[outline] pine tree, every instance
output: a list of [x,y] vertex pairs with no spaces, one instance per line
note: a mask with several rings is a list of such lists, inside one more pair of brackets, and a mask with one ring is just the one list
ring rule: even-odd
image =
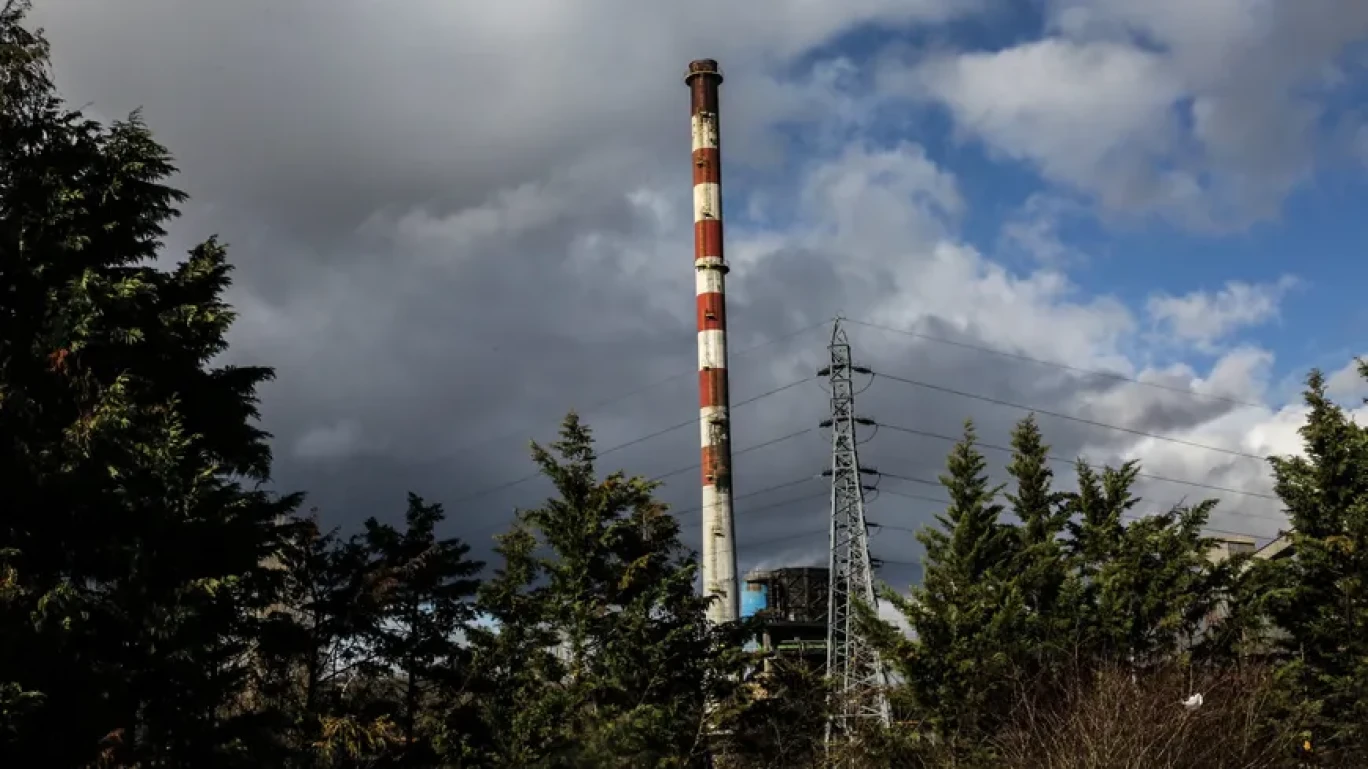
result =
[[[471,629],[474,668],[478,673],[476,695],[480,733],[471,736],[479,766],[550,767],[549,758],[569,749],[565,722],[573,701],[563,684],[566,679],[565,664],[555,651],[561,641],[548,617],[549,606],[538,586],[543,571],[536,555],[537,537],[523,521],[516,522],[509,532],[498,536],[495,551],[504,562],[479,589],[477,606],[484,622]],[[465,723],[452,727],[464,733],[468,728]]]
[[1052,489],[1053,473],[1049,466],[1049,451],[1033,415],[1019,423],[1012,436],[1013,457],[1007,468],[1015,483],[1015,491],[1006,495],[1019,522],[1017,533],[1017,561],[1013,568],[1023,601],[1025,614],[1023,639],[1029,649],[1028,659],[1022,661],[1024,676],[1033,677],[1069,651],[1064,647],[1068,632],[1068,619],[1060,604],[1068,574],[1067,565],[1060,539],[1067,523],[1068,511],[1062,503],[1067,496]]
[[[1327,397],[1325,379],[1319,371],[1310,373],[1304,398],[1310,413],[1301,431],[1305,456],[1271,458],[1276,490],[1290,518],[1295,556],[1277,563],[1274,573],[1277,589],[1269,601],[1272,623],[1285,634],[1283,646],[1289,658],[1281,675],[1311,712],[1312,739],[1318,751],[1338,751],[1361,758],[1368,746],[1368,613],[1368,432]],[[1360,363],[1360,374],[1368,379],[1368,364]]]
[[1067,529],[1069,533],[1065,548],[1069,561],[1069,573],[1062,591],[1072,630],[1064,643],[1071,657],[1086,665],[1104,660],[1115,661],[1116,649],[1112,648],[1106,618],[1100,608],[1101,575],[1106,566],[1118,557],[1125,534],[1123,518],[1139,501],[1130,495],[1130,488],[1139,466],[1132,462],[1118,469],[1106,468],[1100,473],[1080,459],[1076,464],[1077,490],[1066,495],[1065,510],[1069,518]]
[[250,658],[265,610],[274,601],[279,576],[263,564],[281,545],[280,519],[299,503],[245,487],[267,481],[271,454],[256,420],[255,390],[271,370],[212,366],[234,316],[222,299],[230,270],[223,247],[210,239],[171,272],[152,266],[166,224],[185,195],[163,184],[175,168],[136,114],[107,128],[64,109],[47,74],[47,43],[21,27],[26,4],[10,2],[0,12],[0,485],[6,496],[0,540],[10,587],[0,628],[0,689],[21,693],[32,707],[5,751],[45,765],[72,765],[104,751],[121,760],[218,766],[240,761],[255,735],[242,707],[255,671]]
[[1216,542],[1203,531],[1217,502],[1209,500],[1138,518],[1131,512],[1142,500],[1132,492],[1140,467],[1133,461],[1116,468],[1106,467],[1099,473],[1081,461],[1077,465],[1078,491],[1068,495],[1066,510],[1072,516],[1068,549],[1072,571],[1064,589],[1074,628],[1070,639],[1076,659],[1090,669],[1118,663],[1139,668],[1173,660],[1176,655],[1192,651],[1204,622],[1228,599],[1232,582],[1246,559],[1240,558],[1213,565],[1207,557]]
[[335,533],[321,531],[316,517],[300,521],[277,555],[275,564],[282,571],[277,605],[270,608],[262,624],[258,650],[261,662],[257,686],[258,706],[269,709],[276,720],[274,727],[281,741],[299,740],[299,731],[316,698],[325,665],[323,660],[336,629],[334,613],[326,609],[325,564],[336,538]]
[[455,538],[438,539],[435,528],[446,518],[443,507],[410,493],[405,517],[406,529],[402,532],[373,518],[366,520],[362,540],[378,605],[372,613],[365,642],[375,652],[371,662],[380,671],[396,671],[400,677],[401,698],[395,719],[402,732],[405,752],[404,765],[416,766],[436,760],[432,740],[436,721],[423,715],[451,707],[464,694],[471,672],[464,637],[475,617],[473,598],[479,586],[477,576],[484,564],[467,558],[469,546]]
[[[482,595],[481,611],[498,619],[497,629],[483,636],[482,667],[493,666],[493,674],[520,687],[495,713],[509,719],[511,703],[525,708],[524,725],[531,719],[536,744],[521,739],[516,746],[527,766],[678,767],[699,765],[706,754],[707,700],[724,700],[732,664],[741,659],[737,638],[709,627],[704,614],[707,600],[693,591],[697,562],[678,542],[678,524],[653,497],[655,483],[617,473],[598,479],[591,433],[572,412],[549,451],[533,444],[533,456],[558,493],[542,507],[520,513],[520,522],[504,543],[505,570]],[[508,651],[525,651],[551,638],[558,639],[557,662],[535,655],[539,676],[512,671]],[[517,718],[488,726],[492,733],[504,734],[519,722]],[[545,556],[531,558],[535,542],[546,550]],[[507,762],[512,758],[506,747],[498,759]]]
[[758,677],[757,684],[763,686],[764,696],[744,701],[728,721],[724,736],[717,744],[718,754],[724,756],[727,769],[769,769],[773,767],[813,767],[825,765],[826,751],[824,739],[828,715],[830,686],[820,670],[801,660],[778,657],[771,660],[768,671]]
[[913,641],[904,641],[888,628],[872,637],[883,658],[893,661],[917,708],[915,717],[930,722],[945,740],[971,746],[1005,714],[1024,613],[1023,597],[1010,572],[1016,536],[1000,519],[1003,507],[993,501],[1001,489],[989,485],[984,458],[975,448],[976,436],[972,423],[966,423],[963,438],[949,454],[947,472],[941,479],[952,501],[945,514],[937,516],[938,528],[923,529],[918,536],[926,550],[923,585],[913,589],[909,598],[888,590],[883,594],[905,617],[917,636]]
[[1176,508],[1129,523],[1114,559],[1104,566],[1099,576],[1098,610],[1106,640],[1105,649],[1137,666],[1155,666],[1191,649],[1202,620],[1214,611],[1226,594],[1225,589],[1233,562],[1214,566],[1206,556],[1217,542],[1202,533],[1215,502],[1210,500],[1196,505]]
[[279,605],[272,610],[262,638],[261,652],[264,662],[262,711],[274,718],[273,725],[284,752],[298,765],[313,766],[313,753],[330,757],[321,765],[347,765],[363,756],[385,755],[401,748],[402,736],[392,714],[398,708],[384,685],[390,676],[375,676],[377,652],[371,639],[383,616],[385,594],[378,590],[379,568],[371,561],[363,536],[341,539],[336,529],[322,532],[316,519],[302,521],[278,559],[285,578]]

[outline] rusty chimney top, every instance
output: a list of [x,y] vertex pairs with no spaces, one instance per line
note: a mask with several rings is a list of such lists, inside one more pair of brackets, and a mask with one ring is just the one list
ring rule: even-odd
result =
[[686,84],[692,83],[693,78],[702,75],[709,75],[716,78],[717,83],[721,83],[723,79],[722,74],[717,61],[712,59],[699,59],[691,62],[688,67],[688,71],[685,78]]

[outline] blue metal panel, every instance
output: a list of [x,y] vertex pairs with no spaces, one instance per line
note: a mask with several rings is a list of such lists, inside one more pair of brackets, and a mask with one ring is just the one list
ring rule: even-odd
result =
[[768,602],[768,585],[751,583],[744,586],[741,598],[741,617],[751,617],[767,608]]

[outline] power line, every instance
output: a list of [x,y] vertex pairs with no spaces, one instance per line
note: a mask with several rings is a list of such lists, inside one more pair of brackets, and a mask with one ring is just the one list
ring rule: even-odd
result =
[[923,567],[926,563],[920,559],[912,561],[893,560],[874,557],[873,560],[877,562],[876,566],[889,565],[916,566]]
[[1211,451],[1228,455],[1264,461],[1265,457],[1235,450],[1198,443],[1177,438],[1109,424],[1084,418],[1015,403],[951,388],[893,375],[876,372],[876,376],[927,389],[1033,413],[1041,414],[1059,419],[1130,434],[1179,445]]
[[[734,452],[733,457],[760,450],[811,432],[814,428],[805,428]],[[733,499],[743,499],[806,482],[822,476],[814,475],[809,477],[741,495]],[[539,471],[518,479],[484,491],[479,495],[487,495],[532,480],[541,476]],[[658,481],[687,471],[699,469],[702,463],[694,464],[648,479],[652,481]],[[701,511],[701,506],[673,512],[677,515]],[[481,530],[480,534],[496,529],[505,524],[498,523]],[[760,508],[752,508],[750,512],[765,509],[772,506],[765,506]],[[464,502],[477,497],[471,496],[457,502]]]
[[[806,428],[733,452],[733,457],[742,455],[768,447],[813,432],[814,428]],[[696,462],[690,465],[673,470],[667,473],[651,477],[650,481],[659,481],[692,470],[701,468],[701,462]]]
[[919,533],[920,529],[910,527],[900,526],[876,522],[870,522],[869,524],[870,528],[882,530],[892,530],[915,534]]
[[[821,477],[819,473],[810,476],[734,496],[733,501],[742,500],[807,483]],[[755,508],[751,508],[745,511],[747,514],[812,497],[818,495],[808,495],[797,499]],[[701,511],[701,505],[674,512],[678,516]]]
[[894,489],[881,489],[880,494],[885,493],[904,498],[921,501],[929,502],[937,504],[949,504],[949,500],[945,500],[923,495],[911,494],[905,492],[901,492]]
[[[1274,495],[1219,486],[1198,482],[1172,478],[1140,472],[1136,477],[1217,491],[1277,501],[1281,500]],[[909,434],[957,443],[963,439],[932,432],[882,423],[877,423],[879,427]],[[1016,453],[1013,448],[975,441],[973,445],[981,448],[1010,453]],[[1047,460],[1071,464],[1075,461],[1060,457],[1047,455]]]
[[1042,359],[991,347],[937,337],[923,333],[847,318],[847,322],[875,329],[904,335],[944,345],[953,346],[1036,364],[1130,383],[1161,390],[1248,407],[1267,408],[1265,404],[1209,393],[1147,381],[1115,372],[1076,366],[1059,362]]
[[882,471],[878,471],[878,475],[882,477],[889,478],[941,488],[945,486],[938,480],[930,480],[901,475]]
[[824,528],[820,530],[813,530],[771,538],[743,543],[742,547],[749,548],[756,548],[780,543],[795,540],[825,535],[829,532]]
[[[542,476],[542,472],[538,470],[521,477],[485,489],[460,498],[450,504],[454,505],[461,504],[521,485]],[[611,447],[595,453],[598,458],[602,456],[665,434],[698,422],[698,417],[688,422],[683,422],[638,438]],[[738,404],[740,406],[755,402],[801,384],[812,379],[808,377],[760,394]],[[792,438],[807,432],[811,432],[811,427],[734,453],[734,456],[760,449],[778,442]],[[699,462],[687,467],[650,479],[659,480],[700,467]]]
[[[630,441],[616,445],[597,453],[598,458],[615,452],[653,439],[687,427],[696,425],[701,421],[701,417],[695,416],[690,419],[670,426]],[[809,376],[772,389],[736,403],[730,407],[734,409],[760,400],[793,388],[813,380],[813,377]]]
[[[920,495],[910,494],[890,489],[883,489],[881,493],[887,493],[895,496],[933,503],[946,505],[951,504],[949,500]],[[1258,539],[1267,537],[1250,532],[1230,530],[1204,526],[1203,531],[1213,533],[1250,537]],[[1124,513],[1121,517],[1139,521],[1147,516],[1133,513]],[[887,524],[878,524],[879,527],[910,531],[914,533],[917,530],[904,527],[891,526]],[[927,482],[919,479],[910,479],[898,478],[902,480],[914,480],[925,483]],[[1278,522],[1282,519],[1263,518],[1271,521]],[[1246,517],[1257,517],[1250,515]]]
[[[747,499],[780,490],[800,485],[822,477],[819,473],[807,477],[775,485],[736,496],[734,500]],[[749,515],[778,507],[791,505],[819,497],[827,496],[830,492],[824,492],[810,493],[794,498],[755,507],[749,507],[742,512],[743,515]],[[701,511],[701,506],[677,511],[669,511],[676,517]],[[481,533],[499,528],[504,523],[496,523],[495,525],[482,529]]]
[[[697,367],[689,369],[595,403],[578,411],[582,414],[592,413],[619,402],[681,379],[697,376]],[[765,348],[788,340],[827,325],[829,321],[825,320],[764,340],[755,344],[730,353],[733,359],[741,357]],[[519,428],[483,439],[454,450],[448,457],[459,456],[477,448],[524,434],[525,430]]]
[[[829,497],[830,491],[822,491],[820,492],[810,493],[800,496],[756,507],[747,508],[743,513],[747,515],[776,508],[784,507],[802,502],[819,498],[825,498]],[[828,530],[824,526],[821,532],[825,533]]]
[[[897,480],[943,488],[942,482],[884,472],[880,471],[879,475]],[[1247,512],[1241,513],[1245,517],[1276,522],[1282,522],[1286,520],[1285,516],[1274,517]],[[949,504],[949,500],[944,500],[928,497],[918,497],[917,498],[932,502]],[[901,493],[887,489],[881,489],[881,493],[892,493],[897,496],[912,496],[905,493]],[[1181,506],[1182,500],[1173,502],[1173,506]],[[1000,497],[1006,499],[1005,493]]]
[[[906,475],[900,475],[896,473],[879,471],[878,475],[895,480],[905,480],[909,483],[920,483],[924,486],[932,486],[944,489],[945,484],[937,480],[930,480],[923,478],[912,478]],[[1279,523],[1287,518],[1282,516],[1277,517],[1265,516],[1244,511],[1244,516],[1253,519],[1273,521]],[[940,502],[949,505],[949,499],[938,499],[931,497],[917,497],[929,502]],[[908,494],[901,494],[887,488],[881,488],[880,493],[887,493],[892,494],[896,497],[907,497]],[[1174,506],[1182,505],[1182,501],[1175,501]],[[1273,497],[1279,501],[1278,497]]]

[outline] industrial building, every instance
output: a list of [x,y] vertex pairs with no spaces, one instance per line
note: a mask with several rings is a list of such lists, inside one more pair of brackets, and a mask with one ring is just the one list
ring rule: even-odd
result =
[[753,571],[745,577],[741,600],[742,617],[756,617],[761,623],[760,648],[771,655],[801,659],[819,670],[825,664],[828,610],[829,569],[811,567]]

